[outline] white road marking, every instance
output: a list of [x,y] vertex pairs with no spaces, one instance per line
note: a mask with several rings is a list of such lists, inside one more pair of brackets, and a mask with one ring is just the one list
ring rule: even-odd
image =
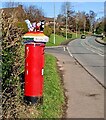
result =
[[70,56],[73,57],[73,56],[68,47],[66,48]]
[[65,52],[65,47],[63,47],[63,48]]
[[[99,51],[103,52],[103,50],[94,46],[94,45],[89,44],[89,42],[87,40],[86,43],[87,44],[93,48],[96,49],[101,50]],[[88,40],[89,40],[89,39],[88,38]]]
[[104,57],[104,55],[100,53],[99,53],[96,51],[91,49],[84,45],[82,41],[81,42],[82,46],[91,51],[103,57]]

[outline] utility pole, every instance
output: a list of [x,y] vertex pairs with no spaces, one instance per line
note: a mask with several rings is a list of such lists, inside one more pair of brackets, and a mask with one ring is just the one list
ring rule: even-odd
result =
[[68,18],[67,11],[67,2],[66,5],[66,41],[67,39],[67,18],[68,20],[67,16]]
[[55,40],[55,1],[54,4],[54,45],[56,41]]
[[76,25],[76,39],[77,37],[77,19],[75,17]]
[[85,33],[86,23],[86,19],[84,19],[84,35]]

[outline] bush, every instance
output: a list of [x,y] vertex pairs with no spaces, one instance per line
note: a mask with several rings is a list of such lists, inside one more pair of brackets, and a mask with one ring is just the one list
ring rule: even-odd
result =
[[28,32],[28,28],[26,23],[24,22],[17,22],[17,27],[22,29],[23,30],[23,34],[24,33]]
[[67,32],[67,37],[70,38],[72,38],[72,34],[68,33]]
[[64,32],[62,32],[62,36],[65,37],[66,37],[66,33]]
[[97,28],[96,33],[96,34],[100,34],[104,32],[103,31],[101,28]]
[[22,63],[21,46],[22,48],[21,40],[22,30],[20,28],[16,27],[12,17],[10,18],[6,18],[4,13],[2,11],[2,18],[1,16],[0,20],[2,24],[2,31],[4,34],[3,33],[2,44],[2,81],[3,79],[2,86],[2,110],[3,108],[2,115],[3,119],[10,118],[16,118],[18,116],[17,112],[18,108],[17,108],[19,104],[18,105],[19,92],[20,92],[19,89],[20,83],[18,75],[20,74],[20,67],[21,67],[23,63]]
[[48,36],[49,38],[52,33],[52,29],[48,26],[45,26],[44,30],[44,34]]
[[[72,38],[72,34],[68,33],[67,34],[67,38]],[[63,32],[60,34],[64,37],[66,37],[66,34],[67,33]]]

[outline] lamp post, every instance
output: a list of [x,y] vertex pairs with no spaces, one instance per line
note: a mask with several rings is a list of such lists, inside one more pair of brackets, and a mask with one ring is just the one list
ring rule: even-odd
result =
[[86,23],[86,18],[84,21],[84,33],[85,35],[85,31]]
[[77,19],[75,17],[76,23],[76,39],[77,37]]
[[67,16],[68,18],[67,11],[67,2],[66,5],[66,41],[67,39]]
[[55,1],[54,3],[54,45],[56,41],[55,38]]

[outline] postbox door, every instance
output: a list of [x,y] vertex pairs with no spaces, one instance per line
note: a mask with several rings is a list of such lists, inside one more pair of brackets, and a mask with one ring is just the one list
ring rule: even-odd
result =
[[25,96],[42,96],[43,92],[43,77],[44,61],[44,45],[38,44],[26,44],[25,49]]

